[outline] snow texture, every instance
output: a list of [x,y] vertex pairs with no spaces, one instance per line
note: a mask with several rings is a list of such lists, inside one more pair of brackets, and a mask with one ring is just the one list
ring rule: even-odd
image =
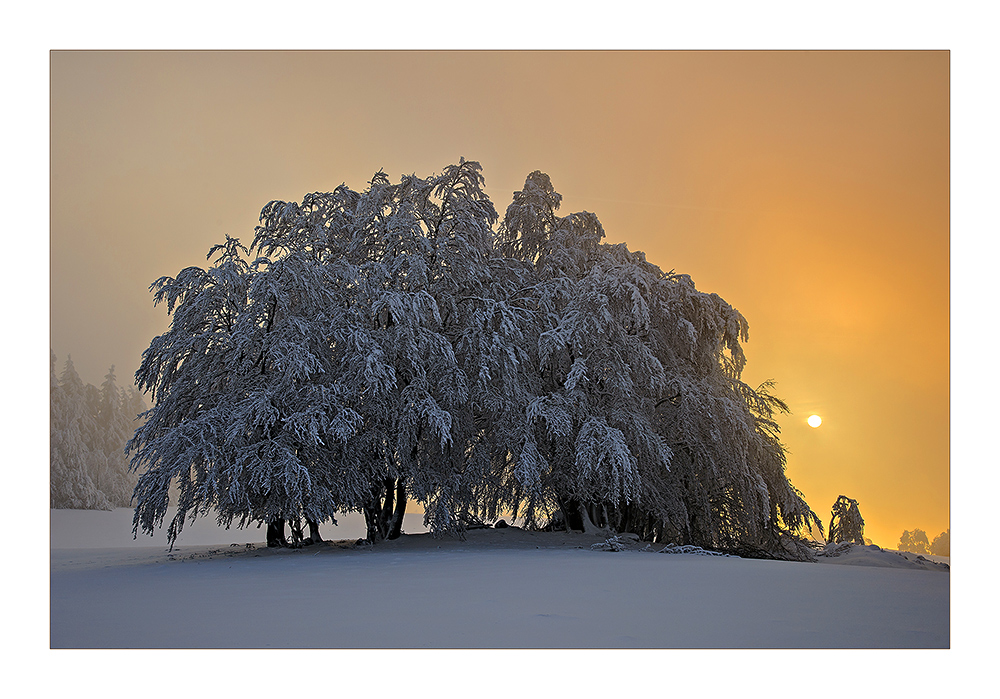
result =
[[[894,552],[861,547],[820,564],[678,554],[663,557],[631,549],[609,556],[590,548],[606,537],[577,533],[543,533],[510,528],[468,531],[464,540],[453,536],[412,535],[365,548],[335,543],[295,550],[263,548],[263,535],[253,545],[185,545],[181,539],[171,554],[163,547],[52,548],[51,554],[51,647],[66,648],[949,648],[949,574],[911,567]],[[52,510],[52,544],[74,542],[72,531],[102,526],[93,518],[112,520],[116,513]],[[879,567],[878,556],[898,559],[893,566]],[[127,532],[128,519],[120,515],[118,524]],[[854,563],[854,550],[869,561]],[[640,545],[633,538],[621,537],[631,547]]]

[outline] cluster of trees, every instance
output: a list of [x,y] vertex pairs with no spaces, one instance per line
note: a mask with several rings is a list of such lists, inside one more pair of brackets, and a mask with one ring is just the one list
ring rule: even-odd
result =
[[907,530],[903,532],[900,538],[898,550],[921,554],[928,554],[946,556],[950,556],[950,528],[936,537],[933,542],[929,542],[927,535],[922,529]]
[[139,391],[132,387],[126,388],[118,387],[113,365],[99,388],[83,382],[76,371],[71,358],[67,358],[61,376],[56,376],[56,355],[50,351],[50,507],[61,509],[108,509],[130,506],[136,479],[130,472],[125,448],[136,427],[135,420],[147,407]]
[[526,527],[604,528],[637,533],[644,539],[724,550],[780,551],[789,537],[819,520],[787,478],[776,416],[788,409],[767,383],[754,389],[741,381],[748,321],[718,295],[698,291],[688,275],[665,272],[622,244],[606,244],[599,219],[588,211],[557,216],[561,199],[545,173],[532,172],[501,218],[485,193],[479,164],[463,160],[430,177],[403,176],[395,185],[380,171],[362,193],[342,185],[332,192],[308,194],[301,203],[274,201],[264,207],[250,247],[228,237],[209,251],[210,267],[185,269],[152,285],[156,303],[166,303],[172,325],[145,350],[135,381],[155,402],[129,444],[138,479],[134,528],[150,534],[163,523],[172,486],[177,488],[177,511],[166,532],[172,543],[187,519],[214,509],[222,526],[268,523],[273,543],[281,543],[284,521],[322,523],[341,511],[364,512],[370,541],[397,537],[408,500],[421,502],[431,531],[461,531],[469,521],[493,520],[506,513],[523,519]]

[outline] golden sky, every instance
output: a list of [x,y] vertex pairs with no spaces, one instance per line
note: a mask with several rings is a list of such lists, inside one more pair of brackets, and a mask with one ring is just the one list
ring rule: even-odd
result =
[[[250,242],[260,209],[271,199],[300,200],[307,192],[328,191],[343,182],[360,191],[379,168],[396,181],[402,174],[430,175],[462,157],[482,163],[490,196],[501,214],[530,171],[544,170],[564,198],[561,213],[585,210],[598,214],[610,242],[625,242],[661,268],[691,275],[699,290],[718,293],[747,317],[751,328],[745,381],[754,385],[770,377],[793,412],[780,421],[789,452],[788,475],[826,524],[838,494],[858,499],[870,539],[893,548],[903,530],[920,527],[932,538],[949,527],[949,52],[802,52],[84,52],[58,51],[51,53],[51,345],[60,365],[70,353],[83,379],[98,386],[112,363],[122,385],[129,382],[143,351],[169,320],[146,290],[155,279],[204,262],[208,248],[228,234]],[[818,430],[805,424],[812,412],[825,420]]]

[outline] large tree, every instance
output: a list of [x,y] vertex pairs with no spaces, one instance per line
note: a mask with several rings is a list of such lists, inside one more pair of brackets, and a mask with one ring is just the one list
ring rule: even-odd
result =
[[359,510],[366,515],[370,540],[398,537],[408,493],[424,502],[435,528],[451,529],[457,495],[467,488],[460,475],[475,429],[459,423],[469,407],[469,382],[452,345],[481,287],[486,283],[495,211],[483,192],[479,165],[464,161],[427,180],[407,176],[396,186],[378,172],[362,194],[343,186],[330,193],[308,195],[301,204],[273,201],[265,207],[250,249],[231,239],[211,252],[219,257],[210,269],[191,268],[155,283],[156,301],[166,301],[174,318],[169,331],[152,343],[137,374],[137,382],[157,399],[148,421],[131,442],[136,468],[147,467],[139,483],[135,526],[149,532],[163,520],[170,482],[179,482],[182,494],[167,536],[173,541],[188,516],[216,508],[221,523],[276,522],[301,516],[314,523],[333,518],[336,511]]
[[699,292],[688,276],[664,272],[624,246],[603,244],[604,231],[596,216],[586,212],[557,216],[561,199],[545,173],[533,172],[508,208],[498,236],[498,250],[533,266],[538,279],[532,290],[537,306],[537,396],[529,403],[524,453],[571,527],[608,526],[650,539],[740,550],[778,550],[781,535],[819,521],[784,475],[785,455],[774,416],[788,408],[770,393],[770,382],[754,390],[739,379],[746,360],[740,343],[747,340],[748,325],[743,316],[716,295]]
[[134,526],[150,532],[164,520],[171,483],[179,488],[177,511],[167,530],[172,544],[188,516],[214,509],[221,524],[273,523],[301,517],[314,523],[333,517],[344,491],[354,492],[358,487],[329,469],[329,453],[352,432],[360,417],[344,403],[333,365],[331,330],[341,326],[327,266],[313,264],[307,251],[273,260],[259,258],[251,265],[245,258],[248,252],[237,240],[229,238],[208,253],[215,263],[206,270],[188,267],[175,278],[162,278],[153,285],[156,302],[165,302],[173,318],[168,332],[152,340],[136,375],[137,384],[156,402],[130,443],[133,467],[147,466],[136,487],[137,505]]
[[370,541],[398,536],[407,499],[419,500],[433,531],[461,530],[467,520],[514,512],[530,527],[542,527],[556,511],[573,529],[595,527],[637,532],[646,539],[776,551],[783,536],[818,520],[784,475],[785,454],[775,416],[788,408],[764,386],[755,390],[741,382],[747,321],[717,295],[699,292],[687,276],[664,272],[624,246],[605,244],[603,227],[591,212],[556,215],[561,199],[544,173],[533,172],[511,202],[500,226],[477,163],[462,160],[430,178],[403,177],[397,185],[378,172],[363,193],[342,186],[295,203],[275,201],[265,206],[249,249],[231,238],[211,251],[212,267],[187,269],[152,286],[173,317],[168,333],[154,339],[135,378],[156,402],[129,445],[140,476],[134,527],[150,533],[165,517],[171,483],[179,485],[178,511],[167,532],[172,542],[187,518],[215,510],[221,524],[321,522],[346,509],[365,513]]

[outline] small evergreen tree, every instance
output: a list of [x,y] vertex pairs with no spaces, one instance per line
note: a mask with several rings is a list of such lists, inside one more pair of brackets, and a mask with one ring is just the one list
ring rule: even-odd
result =
[[114,367],[112,364],[100,389],[100,400],[96,420],[98,447],[103,454],[103,467],[98,484],[99,489],[106,495],[113,506],[122,507],[129,505],[136,480],[129,472],[129,465],[125,450],[127,443],[135,429],[133,423],[134,415],[129,418],[127,406],[128,395],[117,386]]
[[100,389],[82,381],[76,371],[71,358],[67,358],[61,380],[55,376],[56,356],[50,351],[50,506],[54,508],[89,509],[106,509],[129,506],[136,479],[130,474],[125,448],[135,428],[134,420],[146,409],[141,396],[136,390],[126,391],[117,387],[113,365]]
[[55,508],[80,509],[112,509],[112,504],[98,486],[105,460],[103,453],[94,449],[98,434],[94,419],[96,403],[96,389],[82,381],[76,371],[71,357],[67,357],[60,379],[55,378],[55,354],[50,351],[50,507]]

